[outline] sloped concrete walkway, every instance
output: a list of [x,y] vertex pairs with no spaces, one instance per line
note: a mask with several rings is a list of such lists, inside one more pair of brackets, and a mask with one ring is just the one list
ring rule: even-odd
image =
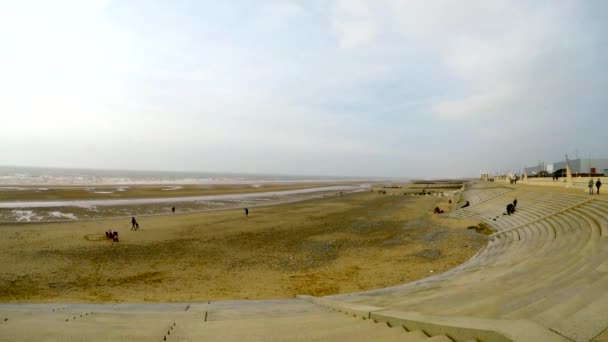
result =
[[421,330],[407,330],[400,327],[392,328],[385,324],[344,315],[306,301],[298,300],[268,300],[264,301],[229,301],[213,303],[152,304],[50,305],[1,305],[0,310],[2,321],[0,328],[0,340],[5,341],[235,341],[326,341],[330,340],[359,341],[423,341],[448,342],[453,340],[444,335],[430,336]]

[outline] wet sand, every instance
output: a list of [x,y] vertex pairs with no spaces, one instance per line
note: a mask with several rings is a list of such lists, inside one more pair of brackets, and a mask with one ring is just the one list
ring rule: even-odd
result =
[[[213,212],[145,217],[140,219],[141,229],[135,232],[129,230],[129,220],[100,220],[62,223],[18,224],[0,224],[0,264],[0,302],[160,302],[231,299],[290,298],[297,294],[324,295],[357,291],[394,285],[422,278],[451,268],[467,260],[486,244],[486,237],[465,228],[474,223],[450,219],[431,213],[436,204],[448,209],[447,198],[403,195],[404,189],[387,189],[388,195],[364,192],[252,209],[249,217],[245,217],[242,210],[226,210]],[[104,231],[110,228],[120,231],[120,242],[114,243],[105,239]]]
[[306,183],[268,183],[246,184],[201,184],[197,185],[185,184],[141,185],[116,185],[112,186],[104,185],[89,185],[85,186],[65,185],[16,186],[10,185],[0,185],[0,202],[33,201],[60,201],[83,200],[114,199],[161,198],[237,194],[303,189],[342,185],[353,185],[359,183],[349,182],[308,182]]
[[172,213],[172,208],[179,207],[178,213],[197,212],[235,208],[254,207],[292,202],[325,196],[330,196],[369,189],[364,183],[354,185],[342,185],[260,192],[226,193],[198,196],[176,197],[136,198],[71,200],[21,201],[0,201],[0,223],[15,222],[54,222],[126,217],[159,215]]
[[279,196],[287,196],[319,192],[342,191],[351,191],[365,188],[360,186],[327,186],[325,187],[319,187],[300,189],[259,192],[228,194],[221,194],[197,196],[176,197],[162,198],[140,198],[118,199],[99,199],[77,200],[58,200],[36,201],[4,201],[0,202],[0,208],[37,208],[60,207],[81,207],[85,208],[93,206],[111,206],[140,205],[164,203],[177,203],[197,201],[213,201],[230,200],[249,199],[258,197]]

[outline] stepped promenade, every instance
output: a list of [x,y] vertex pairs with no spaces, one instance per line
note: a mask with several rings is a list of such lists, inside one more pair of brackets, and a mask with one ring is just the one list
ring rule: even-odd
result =
[[[590,196],[579,189],[480,182],[467,183],[457,206],[469,200],[470,206],[454,210],[445,216],[482,222],[494,230],[487,245],[468,261],[444,273],[403,285],[364,292],[323,297],[302,296],[289,300],[239,301],[158,304],[22,304],[0,304],[0,340],[13,341],[104,341],[108,340],[143,341],[321,341],[329,340],[364,341],[608,341],[605,331],[608,326],[608,195]],[[514,215],[504,215],[506,205],[517,198],[518,202]]]

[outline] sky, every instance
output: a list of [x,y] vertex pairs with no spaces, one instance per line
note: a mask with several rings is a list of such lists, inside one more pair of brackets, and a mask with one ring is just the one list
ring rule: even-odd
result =
[[450,177],[477,176],[481,170],[495,172],[562,160],[564,155],[608,159],[608,21],[608,3],[601,0],[577,1],[510,1],[292,0],[209,1],[95,0],[18,1],[0,0],[0,165],[127,169],[391,177]]

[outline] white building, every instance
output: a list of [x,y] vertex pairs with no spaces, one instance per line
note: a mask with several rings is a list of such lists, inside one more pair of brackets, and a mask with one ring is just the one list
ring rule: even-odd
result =
[[[598,158],[594,159],[584,158],[575,159],[569,160],[571,171],[573,175],[583,174],[586,175],[590,173],[608,175],[608,158]],[[526,173],[530,176],[535,176],[541,173],[556,174],[562,176],[566,176],[566,160],[557,162],[549,164],[540,163],[539,165],[525,168]]]

